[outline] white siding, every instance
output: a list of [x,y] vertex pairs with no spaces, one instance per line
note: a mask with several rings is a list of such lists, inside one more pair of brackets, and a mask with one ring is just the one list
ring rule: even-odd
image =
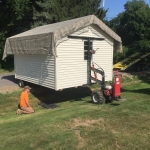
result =
[[103,31],[96,25],[92,25],[88,27],[90,28],[90,29],[92,33],[93,33],[99,37],[105,38],[105,41],[109,44],[113,46],[113,39]]
[[15,65],[15,77],[18,79],[43,86],[46,87],[53,89],[55,89],[55,61],[54,57],[43,55],[14,55]]
[[80,40],[72,39],[67,40],[69,41],[65,41],[62,43],[57,47],[57,51],[58,57],[56,58],[57,64],[57,80],[56,78],[57,84],[57,89],[61,89],[66,88],[77,86],[87,83],[87,62],[88,61],[84,60],[83,41],[79,39]]
[[[58,57],[56,59],[56,69],[57,74],[56,83],[57,90],[60,89],[66,88],[83,85],[83,84],[87,84],[87,60],[84,60],[84,41],[81,39],[67,39],[67,37],[65,37],[65,38],[57,42],[57,53]],[[103,37],[106,39],[103,41],[93,41],[93,47],[94,49],[99,48],[99,49],[93,57],[93,61],[103,68],[107,77],[106,76],[106,81],[111,80],[112,80],[112,54],[113,40],[106,35],[95,26],[94,25],[85,28],[74,33],[70,35],[72,35],[76,36],[76,35],[80,36],[93,37]],[[101,80],[101,75],[100,78]]]
[[[111,81],[112,79],[112,71],[113,67],[112,69],[113,63],[113,40],[110,36],[106,34],[99,28],[95,25],[91,25],[93,26],[90,26],[90,28],[92,32],[93,33],[97,35],[98,36],[103,37],[106,39],[103,41],[99,41],[95,40],[93,43],[93,47],[94,49],[99,48],[96,52],[97,53],[93,55],[93,62],[94,62],[100,66],[100,67],[104,69],[105,73],[105,80],[107,81]],[[97,75],[98,79],[101,79],[102,76],[98,74]],[[94,76],[93,72],[92,71],[91,75]],[[96,69],[96,67],[98,66],[94,65]]]
[[[105,80],[107,81],[111,81],[112,79],[112,58],[113,60],[112,55],[112,49],[113,49],[111,45],[108,44],[104,41],[94,41],[93,43],[94,47],[99,48],[93,56],[93,62],[94,62],[102,68],[105,72]],[[102,80],[101,79],[102,76],[98,74],[97,75],[98,79]],[[95,68],[99,68],[99,67],[94,64]],[[91,73],[91,74],[94,78],[94,73],[92,72]]]

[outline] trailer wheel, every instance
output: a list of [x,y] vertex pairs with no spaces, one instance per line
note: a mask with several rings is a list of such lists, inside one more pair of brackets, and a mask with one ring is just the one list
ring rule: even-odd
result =
[[105,98],[102,91],[98,90],[100,91],[93,91],[91,95],[92,102],[96,104],[101,104],[105,103]]
[[19,79],[19,84],[18,82],[19,87],[23,88],[25,86],[24,81],[20,80]]

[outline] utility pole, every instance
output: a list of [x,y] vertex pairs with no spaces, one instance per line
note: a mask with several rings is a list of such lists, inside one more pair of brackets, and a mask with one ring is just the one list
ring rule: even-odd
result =
[[105,2],[105,0],[102,0],[102,8],[104,8]]

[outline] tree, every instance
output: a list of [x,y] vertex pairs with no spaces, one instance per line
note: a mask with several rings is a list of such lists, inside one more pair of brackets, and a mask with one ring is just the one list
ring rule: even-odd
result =
[[[127,2],[125,5],[125,12],[123,17],[121,21],[121,25],[122,25],[124,30],[123,34],[125,34],[124,38],[123,38],[125,45],[133,45],[133,43],[136,48],[150,48],[150,43],[148,42],[150,39],[150,26],[149,28],[150,22],[150,9],[148,4],[147,4],[142,0],[136,1],[138,0],[134,0],[131,2]],[[147,41],[146,43],[143,41]]]
[[[32,20],[32,15],[31,10],[32,10],[30,6],[30,0],[2,0],[0,3],[0,20],[2,20],[0,24],[0,61],[1,59],[3,54],[4,46],[6,39],[6,38],[14,35],[27,30],[30,29],[31,24]],[[1,61],[0,68],[2,65],[5,66],[7,65],[4,65],[4,62],[8,62],[6,61],[9,60],[9,62],[13,60],[13,57],[11,57],[4,61]],[[12,63],[8,63],[10,67],[10,64],[14,64]]]
[[118,16],[110,21],[108,25],[114,29],[121,37],[123,42],[123,45],[128,47],[132,47],[132,49],[142,49],[140,48],[146,49],[150,48],[150,10],[149,5],[144,2],[144,0],[131,0],[133,1],[129,1],[124,5],[125,11],[122,13],[118,14]]
[[0,4],[0,19],[3,20],[0,25],[0,31],[4,31],[6,32],[6,36],[11,36],[15,34],[19,33],[26,30],[30,28],[30,23],[32,19],[31,8],[29,7],[30,5],[30,0],[2,0],[2,2]]
[[121,37],[123,45],[124,46],[123,49],[125,51],[122,55],[118,54],[113,55],[120,60],[132,54],[136,51],[142,49],[150,49],[150,8],[148,4],[146,4],[144,0],[131,0],[133,1],[128,1],[124,6],[125,11],[121,13],[118,14],[118,16],[109,21],[106,21],[106,24],[111,28]]
[[54,23],[66,20],[68,20],[84,16],[93,14],[97,16],[98,18],[103,19],[106,15],[107,11],[100,7],[101,0],[61,0],[39,0],[32,0],[33,12],[33,23],[32,27],[33,27],[46,24]]

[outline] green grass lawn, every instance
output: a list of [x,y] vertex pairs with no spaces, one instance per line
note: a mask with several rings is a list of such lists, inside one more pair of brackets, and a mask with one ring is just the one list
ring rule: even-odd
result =
[[10,73],[14,73],[14,69],[0,69],[0,74]]
[[[3,150],[28,150],[26,149],[34,150],[74,150],[78,149],[93,150],[150,150],[150,87],[149,80],[146,82],[135,78],[131,79],[123,79],[122,90],[121,97],[128,99],[124,101],[114,101],[113,103],[98,105],[92,103],[89,95],[90,91],[88,88],[67,89],[63,91],[56,92],[52,91],[46,91],[39,93],[30,94],[30,101],[36,113],[29,115],[16,115],[17,106],[19,98],[20,92],[15,92],[11,94],[0,94],[0,148]],[[46,109],[37,104],[40,100],[46,102],[46,101],[51,103],[56,102],[58,106],[54,109]]]

